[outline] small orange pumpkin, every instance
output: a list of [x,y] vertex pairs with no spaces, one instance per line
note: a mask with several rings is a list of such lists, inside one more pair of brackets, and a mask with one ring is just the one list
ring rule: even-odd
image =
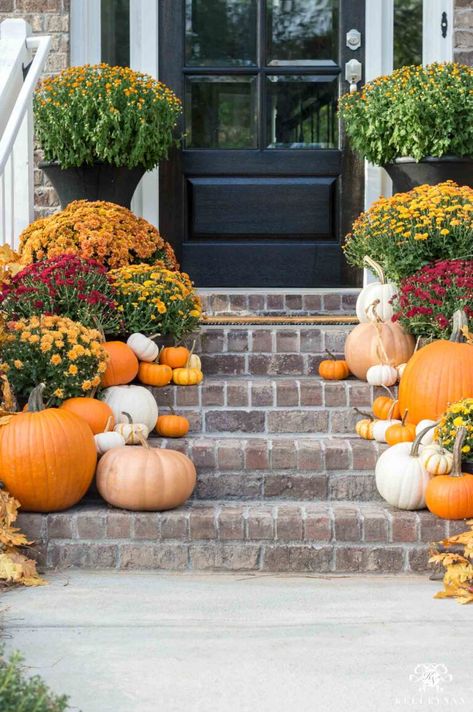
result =
[[140,382],[148,385],[160,387],[168,385],[171,381],[173,372],[171,367],[166,364],[160,364],[153,362],[140,362],[138,373],[138,378]]
[[103,344],[103,345],[109,356],[106,370],[102,377],[101,384],[103,388],[112,386],[128,384],[136,377],[139,367],[139,362],[134,352],[126,343],[119,341],[110,341]]
[[93,478],[97,459],[94,437],[88,424],[76,414],[65,409],[44,407],[42,396],[45,384],[40,384],[31,393],[28,404],[28,411],[13,415],[9,423],[0,426],[0,479],[13,497],[19,500],[24,511],[49,512],[64,510],[76,504],[85,494]]
[[156,431],[163,437],[177,438],[184,437],[188,433],[190,425],[188,419],[183,416],[176,414],[172,408],[170,408],[171,412],[170,414],[160,415],[157,420]]
[[185,346],[176,346],[174,347],[166,347],[162,349],[159,358],[160,364],[164,364],[169,366],[173,369],[184,367],[187,363],[190,356],[190,352]]
[[114,423],[114,417],[113,412],[108,404],[98,399],[86,397],[74,397],[66,400],[59,406],[60,408],[76,414],[88,423],[94,435],[105,431],[110,418],[111,418],[110,429],[113,429]]
[[414,424],[406,422],[408,411],[405,411],[401,423],[396,423],[388,427],[385,434],[385,441],[391,446],[403,442],[413,442],[416,438],[416,427]]
[[383,386],[390,396],[378,396],[373,402],[372,409],[375,417],[381,420],[396,419],[400,419],[401,415],[398,400],[394,398],[389,388]]
[[425,496],[427,508],[438,517],[446,519],[464,519],[473,517],[473,475],[461,472],[462,447],[467,431],[464,426],[458,429],[453,452],[453,466],[450,474],[434,476],[428,483]]
[[324,360],[320,363],[318,371],[320,376],[325,380],[342,380],[348,377],[350,373],[347,364],[345,360],[337,359],[328,349],[327,352],[329,359]]

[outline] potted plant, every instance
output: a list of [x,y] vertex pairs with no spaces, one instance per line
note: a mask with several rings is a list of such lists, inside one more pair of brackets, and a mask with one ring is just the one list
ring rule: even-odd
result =
[[144,172],[153,168],[166,157],[170,148],[176,141],[174,133],[181,110],[181,102],[169,88],[149,75],[143,74],[126,67],[114,67],[101,64],[68,68],[59,74],[44,79],[37,89],[34,99],[35,131],[45,158],[41,166],[57,191],[62,207],[76,199],[107,200],[129,207],[135,189]]
[[432,186],[426,185],[417,187],[406,193],[398,193],[389,198],[381,198],[355,220],[351,233],[347,236],[344,249],[349,264],[362,268],[367,256],[382,266],[388,280],[398,284],[423,266],[438,259],[463,258],[470,256],[473,237],[473,189],[448,182]]
[[473,68],[455,63],[435,63],[427,66],[405,66],[386,76],[379,77],[365,85],[361,92],[344,95],[340,101],[340,112],[354,149],[373,164],[384,167],[392,179],[394,192],[408,191],[415,186],[426,184],[432,185],[451,179],[462,185],[473,186]]
[[394,321],[398,320],[404,328],[415,336],[439,339],[448,339],[450,335],[450,326],[454,312],[458,309],[462,309],[468,318],[470,327],[473,328],[473,260],[449,259],[428,264],[409,277],[401,281],[398,294],[394,297]]
[[461,451],[462,453],[462,470],[469,473],[473,473],[473,398],[465,398],[449,405],[441,420],[439,425],[435,432],[435,438],[438,443],[447,450],[453,452],[454,445],[459,428],[466,428],[466,432]]

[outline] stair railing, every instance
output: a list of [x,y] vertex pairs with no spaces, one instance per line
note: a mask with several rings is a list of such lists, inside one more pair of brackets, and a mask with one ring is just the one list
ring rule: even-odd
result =
[[34,218],[34,158],[32,101],[34,92],[47,58],[51,41],[50,36],[32,36],[30,27],[23,19],[6,19],[0,25],[0,245],[8,244],[12,248],[17,247],[19,234]]

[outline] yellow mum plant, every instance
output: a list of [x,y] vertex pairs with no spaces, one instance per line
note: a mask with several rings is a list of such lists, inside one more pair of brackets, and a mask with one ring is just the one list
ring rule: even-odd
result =
[[473,398],[466,398],[450,405],[443,416],[436,431],[436,439],[444,447],[448,450],[453,451],[453,447],[458,429],[465,426],[467,432],[462,449],[463,456],[465,460],[473,460]]
[[354,222],[352,232],[347,236],[344,248],[348,263],[362,268],[364,257],[368,256],[383,266],[386,276],[396,282],[412,274],[426,264],[439,259],[464,258],[471,256],[473,240],[473,188],[457,186],[452,180],[432,186],[423,185],[404,193],[398,193],[389,198],[380,198]]
[[152,266],[141,264],[109,271],[110,280],[116,291],[116,298],[119,310],[122,314],[126,331],[130,333],[134,332],[149,333],[158,332],[162,335],[172,335],[177,342],[197,328],[202,314],[201,302],[195,291],[188,274],[170,271],[162,263]]
[[97,330],[88,328],[65,317],[54,316],[35,316],[8,323],[1,344],[2,371],[7,373],[9,381],[17,397],[24,400],[35,386],[42,382],[46,384],[45,395],[49,405],[58,405],[68,397],[89,395],[99,385],[107,364],[107,354],[103,346],[101,334]]
[[27,227],[20,236],[20,250],[22,263],[27,264],[65,254],[77,254],[82,258],[95,260],[108,269],[117,268],[138,262],[153,263],[162,260],[169,270],[179,269],[172,246],[164,240],[156,228],[146,220],[136,216],[128,209],[113,203],[101,201],[91,202],[82,200],[72,202],[63,210],[50,216],[36,220]]

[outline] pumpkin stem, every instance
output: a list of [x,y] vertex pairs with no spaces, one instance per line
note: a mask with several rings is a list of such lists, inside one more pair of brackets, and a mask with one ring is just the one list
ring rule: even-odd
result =
[[326,352],[330,359],[335,360],[337,360],[336,356],[330,351],[327,349],[326,348]]
[[408,414],[408,410],[407,408],[404,412],[404,413],[401,420],[401,424],[404,428],[405,422]]
[[133,425],[133,420],[131,416],[128,412],[122,411],[121,414],[125,416],[128,422],[128,424]]
[[152,334],[147,338],[151,338],[149,339],[153,340],[159,336],[161,336],[161,333],[159,332],[155,332],[157,333]]
[[453,449],[453,466],[450,475],[456,477],[462,476],[461,466],[462,462],[462,449],[464,441],[466,436],[467,430],[465,427],[460,427],[457,432],[457,433]]
[[102,343],[106,343],[106,337],[101,323],[98,319],[96,315],[93,318],[94,324],[95,322],[96,330],[99,332]]
[[381,384],[381,387],[385,389],[390,397],[391,398],[394,400],[394,396],[390,388],[383,384]]
[[367,267],[379,278],[380,284],[385,285],[385,277],[384,272],[380,264],[367,255],[363,259],[363,264]]
[[187,370],[190,366],[190,360],[194,351],[196,343],[196,340],[194,340],[192,344],[192,346],[189,352],[189,353],[186,364],[186,365]]
[[356,412],[365,418],[367,418],[371,420],[372,422],[374,419],[374,418],[372,414],[365,412],[355,407],[354,410]]
[[[382,323],[382,320],[379,315],[376,307],[380,304],[380,300],[377,299],[368,305],[369,306],[365,309],[365,313],[370,322],[374,322],[376,324]],[[371,310],[371,318],[369,313]]]
[[463,343],[464,341],[463,328],[468,326],[468,319],[465,312],[461,309],[454,312],[452,322],[452,330],[450,338],[450,342]]
[[109,416],[107,420],[105,428],[103,432],[105,432],[106,433],[111,431],[112,429],[113,416]]
[[45,389],[45,384],[40,382],[31,392],[28,401],[28,412],[39,412],[45,409],[43,398],[43,393]]
[[413,442],[410,452],[410,457],[416,457],[418,456],[422,438],[433,428],[437,426],[440,422],[435,422],[425,428],[418,434]]
[[146,438],[144,438],[142,433],[140,432],[139,431],[136,435],[137,438],[141,446],[145,448],[146,449],[151,449],[151,447]]
[[[389,410],[387,420],[391,420],[393,415],[394,409],[398,403],[398,402],[397,398],[395,401],[393,398],[393,401]],[[404,424],[403,421],[402,424]]]

